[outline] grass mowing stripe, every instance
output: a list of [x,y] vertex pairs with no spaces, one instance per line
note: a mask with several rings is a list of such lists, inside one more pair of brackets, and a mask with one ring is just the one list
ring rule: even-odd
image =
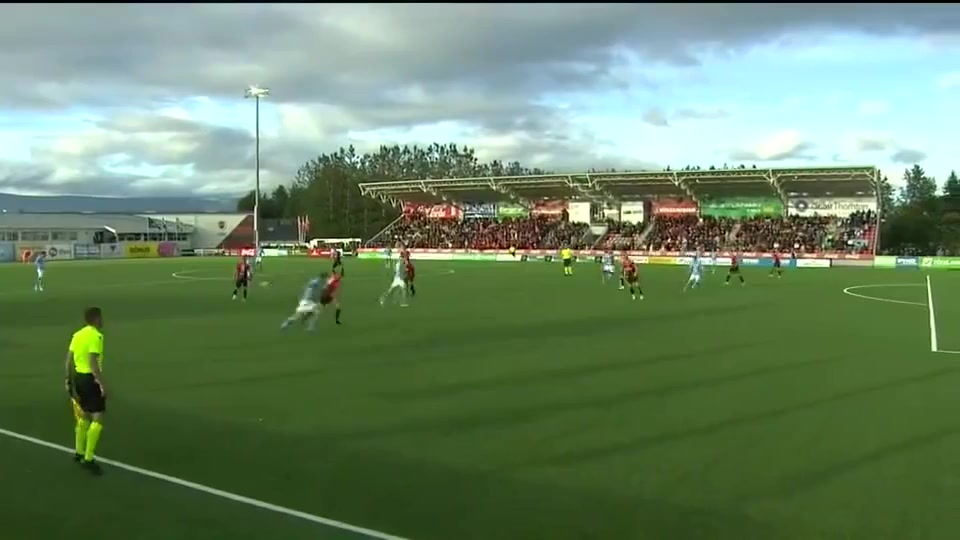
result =
[[[221,490],[160,473],[104,458],[97,458],[100,462],[115,468],[210,495],[216,497],[229,500],[271,512],[282,514],[302,520],[354,533],[378,540],[407,540],[401,537],[365,528],[307,513]],[[75,450],[60,445],[12,431],[0,428],[0,435],[28,443],[65,453],[73,454]]]

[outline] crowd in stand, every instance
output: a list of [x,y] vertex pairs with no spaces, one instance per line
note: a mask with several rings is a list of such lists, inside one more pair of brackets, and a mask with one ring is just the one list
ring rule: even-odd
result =
[[872,247],[868,235],[876,220],[874,212],[858,212],[846,218],[818,217],[760,217],[745,219],[716,218],[693,215],[657,215],[651,224],[607,222],[607,234],[595,243],[589,233],[589,225],[568,222],[567,216],[535,216],[511,219],[431,219],[420,216],[406,216],[373,242],[375,246],[394,246],[400,244],[410,248],[481,249],[556,249],[566,246],[576,249],[594,249],[681,251],[699,248],[708,251],[796,251],[800,253],[835,251],[854,253],[869,252]]
[[585,239],[589,226],[584,224],[571,223],[559,216],[535,216],[511,219],[469,219],[459,220],[426,218],[421,216],[405,216],[373,243],[380,246],[392,246],[402,244],[409,248],[486,249],[506,249],[513,247],[520,249],[556,249],[566,246],[576,249],[588,248]]

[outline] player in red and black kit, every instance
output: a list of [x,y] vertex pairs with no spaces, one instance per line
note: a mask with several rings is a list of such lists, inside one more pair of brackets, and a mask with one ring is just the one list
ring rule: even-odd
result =
[[740,259],[737,253],[733,253],[731,256],[731,261],[727,277],[726,275],[725,285],[729,285],[732,276],[736,275],[739,279],[741,285],[745,285],[745,281],[741,273],[740,268]]
[[322,308],[324,308],[332,303],[335,308],[335,321],[337,325],[341,325],[341,306],[339,300],[339,291],[343,274],[335,272],[329,275],[325,274],[321,274],[321,278],[324,282],[323,288],[321,292],[319,302]]
[[335,272],[339,269],[341,274],[343,273],[342,252],[343,254],[342,248],[334,247],[331,251],[331,256],[333,260],[332,271]]
[[416,291],[414,283],[415,277],[415,269],[408,252],[404,251],[403,254],[403,261],[405,268],[405,281],[407,289],[411,297],[416,297]]
[[782,267],[781,256],[779,252],[774,251],[772,255],[773,257],[773,267],[770,272],[769,277],[773,277],[776,273],[777,278],[781,278],[783,273]]
[[236,266],[235,271],[235,288],[232,295],[232,299],[236,300],[238,293],[242,290],[243,301],[246,301],[248,294],[248,288],[249,284],[252,279],[252,270],[249,263],[245,257],[241,257]]
[[636,301],[638,294],[641,301],[644,298],[643,293],[639,285],[638,269],[635,264],[630,258],[625,256],[622,262],[622,276],[621,280],[627,284],[632,298]]

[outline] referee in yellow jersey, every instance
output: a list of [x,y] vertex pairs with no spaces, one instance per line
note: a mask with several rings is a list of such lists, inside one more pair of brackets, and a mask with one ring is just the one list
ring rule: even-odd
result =
[[103,471],[95,460],[95,453],[103,427],[103,417],[106,410],[106,389],[102,373],[103,351],[103,321],[102,310],[97,307],[89,307],[84,312],[84,327],[73,334],[65,361],[65,387],[79,407],[80,415],[76,418],[75,437],[75,460],[92,473],[98,475]]
[[564,275],[572,275],[572,269],[573,255],[572,250],[568,247],[562,247],[560,254],[562,260]]

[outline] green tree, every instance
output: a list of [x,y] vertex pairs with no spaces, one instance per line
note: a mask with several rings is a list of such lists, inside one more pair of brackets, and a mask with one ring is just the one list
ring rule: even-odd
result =
[[878,196],[881,210],[883,214],[887,215],[892,214],[896,207],[896,201],[893,188],[887,176],[883,176],[880,180],[878,186]]
[[937,199],[937,187],[935,179],[927,175],[923,168],[916,163],[912,168],[905,170],[903,177],[904,185],[901,189],[900,196],[900,203],[906,207],[918,206],[928,208]]

